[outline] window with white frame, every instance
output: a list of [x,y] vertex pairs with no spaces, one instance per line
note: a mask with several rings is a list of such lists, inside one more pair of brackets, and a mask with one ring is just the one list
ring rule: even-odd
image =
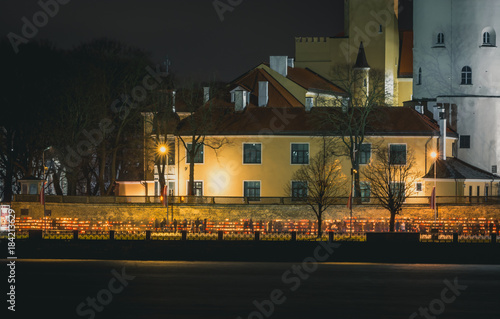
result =
[[[203,196],[203,181],[194,181],[193,184],[193,195],[196,196]],[[189,181],[186,181],[187,187],[187,192],[189,195]]]
[[488,32],[484,32],[483,35],[483,45],[491,45],[491,34]]
[[262,145],[259,143],[254,143],[252,144],[247,143],[243,144],[243,163],[246,164],[261,164],[262,162]]
[[420,182],[416,182],[415,185],[415,192],[422,192],[423,190],[423,184]]
[[258,201],[260,200],[260,196],[261,190],[260,181],[245,181],[244,184],[244,195],[248,200],[249,201]]
[[472,70],[469,66],[465,66],[462,68],[461,79],[461,84],[464,85],[471,85],[472,83]]
[[371,192],[371,186],[370,182],[362,181],[364,182],[360,182],[360,193],[361,201],[364,202],[370,202]]
[[371,144],[367,143],[362,143],[364,144],[360,145],[359,154],[359,164],[368,164],[370,163],[371,155]]
[[444,33],[438,33],[436,41],[436,44],[440,45],[444,45]]
[[[194,163],[199,164],[205,163],[204,162],[204,145],[202,144],[198,144],[196,147],[196,152],[194,158]],[[191,143],[187,143],[189,144],[186,144],[186,161],[187,163],[191,163],[191,156],[190,154],[192,150],[193,145]]]
[[307,198],[308,190],[308,185],[306,181],[292,181],[292,190],[291,188],[292,194],[292,200],[303,200],[306,196]]
[[294,164],[309,164],[309,144],[305,143],[292,143],[291,146],[291,163]]
[[389,157],[389,163],[392,165],[406,165],[407,157],[407,153],[406,144],[390,144]]
[[390,190],[392,194],[393,194],[395,198],[400,198],[400,199],[404,198],[405,194],[405,183],[403,182],[391,182],[390,186]]

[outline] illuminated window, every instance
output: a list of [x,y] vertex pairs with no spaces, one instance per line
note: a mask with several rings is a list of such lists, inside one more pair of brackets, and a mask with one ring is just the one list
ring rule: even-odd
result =
[[291,163],[294,164],[309,164],[309,144],[306,143],[300,144],[291,143]]
[[245,181],[244,184],[244,195],[248,200],[249,201],[260,201],[260,181]]
[[243,156],[243,163],[246,164],[262,164],[261,153],[262,146],[259,142],[259,144],[243,144],[244,153]]
[[389,163],[392,165],[405,165],[406,163],[406,145],[404,144],[391,144],[390,146]]
[[[197,147],[196,153],[194,157],[194,163],[200,164],[204,163],[204,145],[202,144],[198,144]],[[187,163],[191,163],[191,158],[190,153],[192,149],[193,145],[189,143],[189,144],[185,145],[187,146],[186,153],[186,161]]]
[[303,181],[292,181],[292,200],[301,200],[307,197],[308,191],[308,186],[307,182]]
[[203,196],[203,182],[201,181],[195,181],[193,187],[194,185],[193,191],[193,195],[196,196]]
[[371,144],[363,144],[360,146],[359,155],[359,164],[369,164],[371,156]]

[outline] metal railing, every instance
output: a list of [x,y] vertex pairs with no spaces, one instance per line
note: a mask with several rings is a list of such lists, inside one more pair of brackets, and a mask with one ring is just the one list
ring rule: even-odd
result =
[[[320,238],[313,234],[309,233],[287,232],[263,232],[259,231],[249,232],[226,232],[222,231],[202,233],[194,233],[185,231],[175,232],[153,231],[149,230],[143,231],[103,231],[93,232],[80,231],[31,230],[27,231],[16,231],[16,239],[39,240],[87,241],[107,241],[111,240],[118,241],[224,241],[278,241],[285,242],[308,241],[363,242],[367,241],[366,233],[346,233],[324,232]],[[500,244],[500,239],[496,233],[488,235],[460,235],[457,233],[439,233],[423,234],[419,235],[421,243],[454,243],[458,244],[469,243],[494,244]],[[0,234],[0,238],[6,238],[5,234]]]

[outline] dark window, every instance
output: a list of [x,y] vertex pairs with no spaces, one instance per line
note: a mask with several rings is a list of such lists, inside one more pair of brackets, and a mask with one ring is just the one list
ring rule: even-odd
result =
[[405,165],[406,163],[406,145],[404,144],[391,144],[390,146],[389,163],[393,165]]
[[309,164],[309,144],[291,144],[291,163],[294,164]]
[[305,198],[306,196],[307,198],[307,192],[308,188],[307,186],[307,182],[301,181],[292,181],[292,200],[300,200]]
[[[197,164],[203,163],[204,157],[203,155],[204,151],[204,145],[200,144],[199,143],[197,151],[194,157],[194,163],[199,163]],[[191,163],[190,151],[192,150],[192,144],[187,144],[187,148],[186,153],[187,154],[186,159],[187,159],[187,163]]]
[[390,189],[392,193],[396,198],[403,199],[405,195],[405,183],[403,182],[391,182],[390,187]]
[[484,32],[483,35],[483,45],[491,45],[491,36],[489,32]]
[[261,144],[244,144],[244,164],[261,164]]
[[25,216],[29,215],[29,209],[21,209],[21,216]]
[[444,35],[443,33],[439,33],[437,37],[437,44],[444,44]]
[[462,73],[461,84],[464,85],[471,85],[472,83],[472,71],[470,67],[469,66],[465,66],[464,68],[463,66]]
[[492,173],[495,174],[497,173],[497,165],[492,165]]
[[244,196],[250,201],[259,201],[260,199],[260,182],[258,181],[245,181],[244,184]]
[[418,182],[417,184],[416,182],[415,191],[418,192],[422,192],[423,189],[422,184],[423,183]]
[[361,146],[360,144],[359,157],[359,164],[369,164],[371,156],[371,144],[362,144]]
[[420,67],[418,71],[417,85],[421,85],[422,83],[422,70]]
[[460,148],[467,149],[471,148],[470,147],[470,136],[466,135],[462,135],[461,137],[460,135]]
[[360,193],[361,201],[364,202],[368,202],[370,201],[371,191],[371,186],[369,182],[360,182]]

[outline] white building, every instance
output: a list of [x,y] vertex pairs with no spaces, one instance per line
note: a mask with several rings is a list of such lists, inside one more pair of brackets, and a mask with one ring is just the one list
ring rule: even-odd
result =
[[427,106],[427,110],[433,112],[435,120],[439,117],[438,106],[443,107],[445,116],[450,126],[460,134],[459,144],[454,147],[455,156],[466,162],[492,173],[497,173],[497,168],[500,163],[500,50],[497,46],[496,30],[500,32],[500,0],[416,0],[414,4],[414,35],[413,72],[414,76],[413,99]]

